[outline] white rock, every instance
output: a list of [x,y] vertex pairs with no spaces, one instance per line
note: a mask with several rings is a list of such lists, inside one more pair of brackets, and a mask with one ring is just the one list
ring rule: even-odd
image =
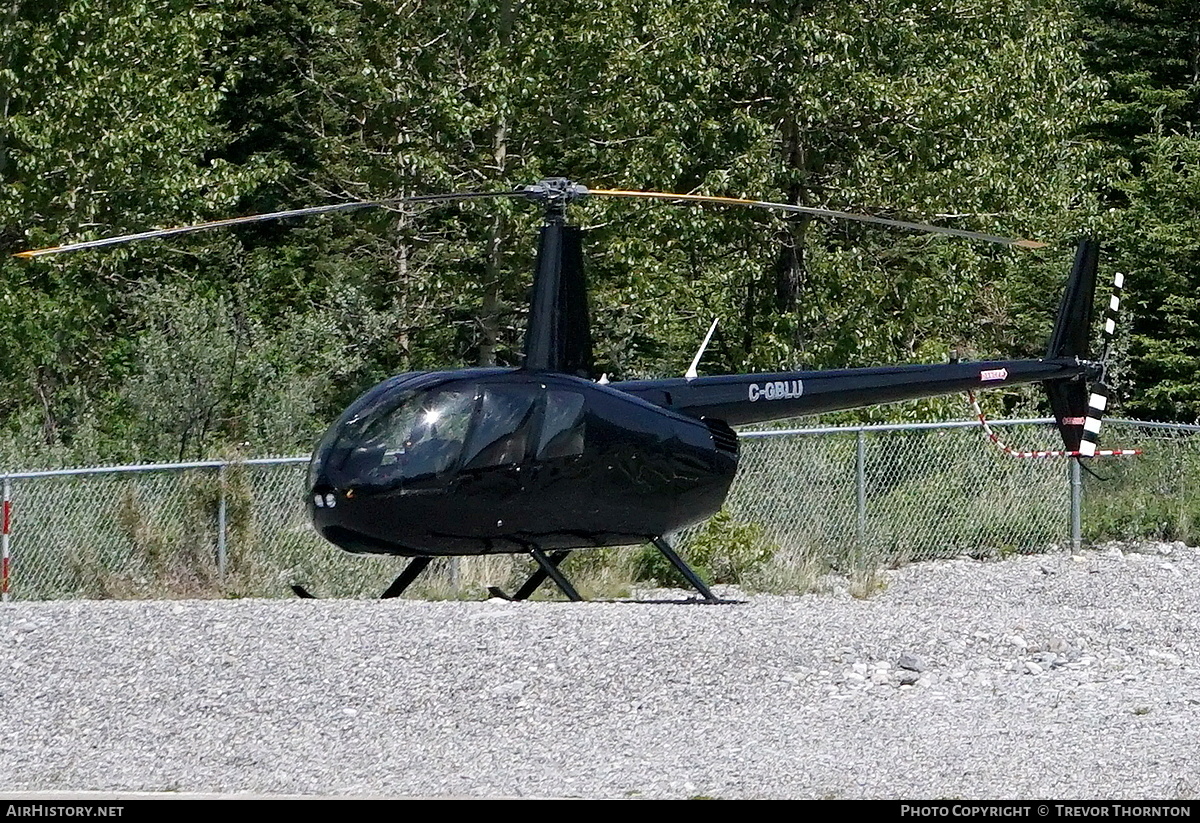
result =
[[1167,663],[1174,665],[1181,665],[1182,661],[1180,657],[1172,653],[1160,651],[1156,649],[1147,649],[1146,655],[1152,659]]

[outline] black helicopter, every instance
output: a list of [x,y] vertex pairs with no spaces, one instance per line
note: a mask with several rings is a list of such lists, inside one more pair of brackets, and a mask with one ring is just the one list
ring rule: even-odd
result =
[[[1101,387],[1089,396],[1087,383],[1103,378],[1103,362],[1087,359],[1099,247],[1092,240],[1081,243],[1045,358],[699,377],[693,366],[683,378],[613,382],[595,378],[580,227],[567,222],[568,204],[587,196],[631,197],[744,206],[851,219],[1025,247],[1042,245],[960,230],[794,205],[708,196],[588,189],[560,177],[510,191],[409,197],[403,203],[436,203],[492,197],[522,197],[538,202],[544,210],[522,366],[407,373],[389,378],[364,393],[332,424],[311,456],[307,505],[317,531],[348,552],[405,556],[413,559],[382,597],[398,597],[436,557],[507,553],[529,554],[539,567],[511,597],[493,588],[493,595],[525,600],[549,577],[572,600],[582,599],[559,567],[572,550],[652,542],[709,603],[720,601],[675,551],[666,537],[718,512],[738,468],[739,444],[735,426],[916,398],[1031,382],[1045,384],[1067,453],[1093,457],[1107,392]],[[355,202],[216,221],[20,253],[27,257],[283,217],[384,206],[373,202]],[[1110,335],[1119,298],[1113,297],[1105,329]]]

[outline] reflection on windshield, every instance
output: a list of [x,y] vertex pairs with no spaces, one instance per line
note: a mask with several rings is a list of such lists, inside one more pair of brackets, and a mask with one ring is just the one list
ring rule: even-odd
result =
[[453,468],[461,453],[474,402],[474,387],[430,392],[415,398],[406,398],[392,409],[379,409],[347,424],[337,446],[345,450],[345,459],[339,469],[361,481],[381,483],[402,479],[419,479],[439,475]]
[[485,385],[456,383],[444,388],[421,391],[386,392],[375,398],[365,398],[362,407],[353,409],[325,437],[310,468],[312,483],[327,468],[329,481],[336,486],[354,484],[394,489],[402,484],[413,491],[435,488],[459,468],[467,472],[518,466],[531,459],[541,462],[574,458],[583,455],[586,421],[584,396],[578,392],[539,388],[535,385]]

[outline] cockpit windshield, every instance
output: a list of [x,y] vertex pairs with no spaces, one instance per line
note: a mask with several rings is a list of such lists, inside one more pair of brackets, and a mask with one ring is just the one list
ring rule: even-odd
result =
[[389,398],[392,402],[365,409],[362,414],[344,423],[333,446],[328,469],[366,484],[385,484],[402,479],[416,480],[436,477],[450,470],[457,464],[470,423],[475,397],[474,387],[454,387],[422,393],[406,392],[399,398]]
[[334,486],[360,486],[414,491],[444,487],[446,479],[456,472],[471,474],[519,466],[528,460],[545,461],[577,458],[583,451],[585,421],[583,396],[576,392],[553,389],[534,383],[481,383],[459,381],[427,389],[387,389],[365,396],[328,432],[317,449],[310,470],[310,486],[322,479]]

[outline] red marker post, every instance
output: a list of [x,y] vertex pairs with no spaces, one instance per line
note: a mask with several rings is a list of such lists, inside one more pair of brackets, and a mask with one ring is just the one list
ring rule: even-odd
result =
[[0,532],[0,599],[5,602],[9,601],[10,578],[10,539],[11,517],[11,484],[9,479],[5,478],[3,486],[2,523],[2,532]]

